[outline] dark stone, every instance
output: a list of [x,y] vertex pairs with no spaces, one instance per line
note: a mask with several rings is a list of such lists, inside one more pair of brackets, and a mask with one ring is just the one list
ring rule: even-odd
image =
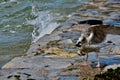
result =
[[15,79],[16,80],[21,80],[20,77],[20,75],[14,75]]
[[79,21],[78,24],[88,24],[92,25],[103,24],[103,21],[101,20],[91,20],[93,19],[89,20]]
[[31,74],[25,73],[23,73],[24,75],[31,76]]
[[107,43],[114,43],[111,41],[107,41]]
[[12,77],[14,75],[10,75],[7,77],[8,79]]

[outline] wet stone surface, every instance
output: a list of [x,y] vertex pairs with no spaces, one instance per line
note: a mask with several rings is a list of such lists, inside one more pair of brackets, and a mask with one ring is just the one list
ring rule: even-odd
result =
[[[2,67],[2,69],[0,69],[0,80],[16,80],[14,79],[23,80],[81,80],[85,79],[89,80],[93,80],[95,75],[100,73],[108,69],[109,67],[112,68],[120,67],[119,65],[120,63],[120,36],[118,35],[107,35],[107,39],[102,43],[97,46],[103,45],[101,46],[99,51],[88,51],[88,59],[87,63],[85,60],[85,56],[78,54],[78,52],[79,48],[75,46],[75,44],[78,38],[81,34],[80,32],[75,32],[77,31],[71,32],[64,32],[60,30],[64,29],[69,28],[74,25],[82,23],[82,26],[84,22],[85,26],[87,24],[91,26],[88,22],[90,20],[99,20],[103,21],[103,24],[108,24],[120,27],[120,19],[119,15],[120,11],[119,0],[93,0],[88,3],[87,3],[81,8],[77,11],[70,15],[70,18],[62,24],[50,34],[45,35],[41,38],[35,43],[31,44],[30,48],[26,54],[20,57],[17,57],[13,59]],[[100,62],[102,66],[101,68],[97,68],[95,67],[97,63],[98,60],[95,53],[99,53],[100,57]],[[115,67],[114,63],[115,64],[117,65]]]

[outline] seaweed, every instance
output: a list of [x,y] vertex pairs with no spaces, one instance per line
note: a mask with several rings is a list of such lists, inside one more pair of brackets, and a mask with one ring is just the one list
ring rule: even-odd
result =
[[118,68],[114,70],[115,69],[108,69],[107,72],[100,74],[95,75],[95,76],[94,80],[120,80],[120,67],[118,67]]

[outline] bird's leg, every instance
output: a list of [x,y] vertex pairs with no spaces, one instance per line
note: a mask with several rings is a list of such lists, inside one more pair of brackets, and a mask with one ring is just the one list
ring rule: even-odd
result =
[[88,66],[88,55],[87,53],[84,57],[81,65],[84,66]]
[[81,57],[84,57],[82,58],[82,62],[81,65],[83,66],[87,66],[88,64],[88,53],[85,53],[81,51],[81,47],[80,50],[78,53],[81,54],[87,54]]
[[88,53],[86,53],[86,59],[85,59],[87,63],[88,59]]
[[97,67],[99,68],[101,66],[100,63],[100,58],[98,53],[97,51],[97,55],[96,53],[98,60],[98,62],[96,66]]
[[82,65],[86,66],[90,65],[88,63],[88,53],[86,53],[86,55],[84,57]]

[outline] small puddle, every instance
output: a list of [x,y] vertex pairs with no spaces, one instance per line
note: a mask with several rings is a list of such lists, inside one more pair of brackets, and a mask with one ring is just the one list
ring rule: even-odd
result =
[[76,76],[60,76],[60,79],[58,80],[77,80],[78,77]]

